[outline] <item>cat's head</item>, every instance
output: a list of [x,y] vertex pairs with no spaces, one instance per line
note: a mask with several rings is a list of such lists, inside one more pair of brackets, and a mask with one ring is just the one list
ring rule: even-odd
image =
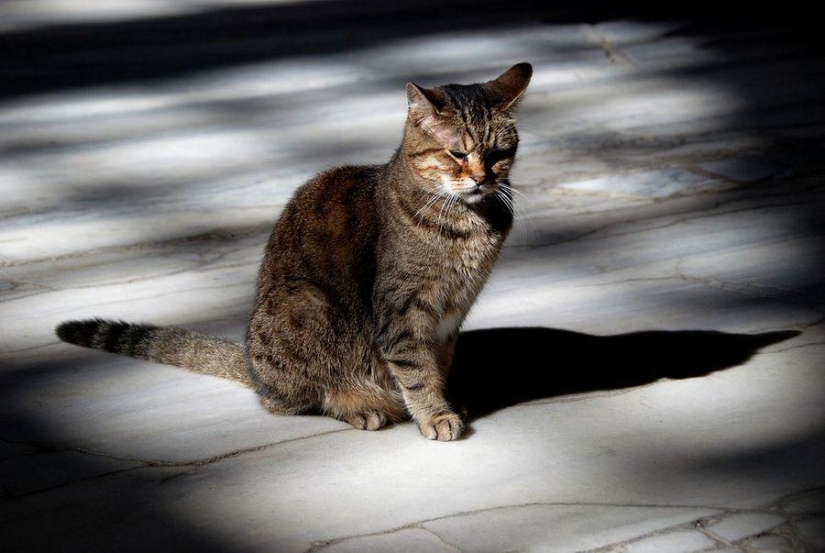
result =
[[464,85],[448,85],[431,89],[424,89],[412,83],[407,84],[408,112],[405,152],[415,172],[434,187],[434,192],[446,196],[453,196],[471,204],[496,191],[505,184],[516,153],[518,139],[512,112],[527,87],[532,74],[532,66],[527,63],[520,63],[511,68],[496,79],[482,84]]

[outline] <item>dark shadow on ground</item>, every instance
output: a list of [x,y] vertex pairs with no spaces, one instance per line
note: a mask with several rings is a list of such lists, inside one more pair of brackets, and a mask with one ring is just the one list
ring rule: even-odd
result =
[[401,3],[372,0],[345,2],[334,0],[319,0],[267,5],[222,7],[195,13],[163,16],[147,13],[147,18],[116,21],[49,25],[45,27],[0,33],[0,98],[13,97],[50,90],[181,77],[202,71],[268,60],[333,54],[380,46],[394,41],[441,32],[489,28],[544,19],[547,10],[536,3],[519,0],[427,0]]
[[[800,28],[811,20],[797,15],[792,9],[777,10],[752,6],[730,13],[709,2],[641,2],[633,3],[562,1],[547,3],[524,0],[419,0],[407,2],[315,0],[267,5],[221,7],[193,13],[163,16],[147,11],[146,17],[119,21],[67,23],[0,32],[0,99],[67,88],[179,77],[206,70],[265,60],[339,53],[384,45],[398,40],[446,32],[475,31],[526,23],[569,24],[625,20],[650,21],[691,20],[690,32],[703,32],[719,25],[740,27],[749,25]],[[477,60],[468,59],[469,65],[479,65]]]
[[662,378],[680,379],[704,376],[712,372],[742,364],[762,348],[800,335],[799,331],[779,331],[751,335],[726,333],[714,331],[650,331],[610,336],[597,336],[563,330],[535,327],[499,328],[463,332],[460,337],[447,386],[450,400],[457,408],[465,409],[471,419],[523,402],[572,394],[623,389],[650,383]]

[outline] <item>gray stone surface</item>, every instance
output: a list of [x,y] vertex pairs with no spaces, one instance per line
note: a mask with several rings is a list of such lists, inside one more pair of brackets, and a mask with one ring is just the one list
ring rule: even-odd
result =
[[433,531],[445,541],[454,545],[461,550],[494,552],[511,550],[524,551],[540,550],[555,551],[588,550],[619,542],[702,517],[708,512],[701,509],[611,506],[597,505],[526,505],[515,507],[506,507],[424,523],[424,527]]
[[753,513],[740,513],[728,516],[716,523],[704,527],[711,535],[716,536],[727,542],[735,542],[750,536],[764,534],[785,522],[784,517],[775,514]]
[[[515,3],[468,11],[458,5],[436,21],[427,2],[405,4],[244,1],[54,3],[50,0],[14,0],[0,4],[0,29],[13,54],[0,74],[0,258],[0,543],[9,550],[386,551],[823,551],[825,431],[825,193],[825,111],[820,50],[800,35],[767,26],[696,26],[676,17],[595,17],[583,7],[564,16]],[[397,145],[404,116],[404,82],[426,85],[486,79],[522,59],[534,63],[535,77],[519,114],[522,143],[516,172],[518,222],[493,276],[465,325],[451,385],[473,414],[467,438],[448,444],[428,442],[410,422],[370,434],[325,417],[273,417],[260,408],[253,392],[232,383],[58,343],[51,330],[64,319],[96,316],[186,326],[240,341],[252,300],[256,269],[272,223],[297,186],[317,171],[341,163],[381,163]]]
[[24,496],[68,484],[96,478],[143,466],[143,462],[113,459],[106,456],[90,455],[75,451],[46,451],[28,454],[0,460],[0,470],[4,478],[4,493],[14,497]]
[[794,545],[792,541],[786,537],[775,535],[767,535],[749,540],[743,544],[746,547],[754,549],[761,552],[790,553],[794,551]]
[[370,552],[379,553],[387,551],[394,551],[414,553],[424,551],[436,553],[455,553],[458,549],[441,540],[438,536],[422,528],[409,528],[383,534],[345,539],[328,544],[323,543],[317,544],[316,550],[334,553],[353,553]]
[[621,550],[627,553],[660,553],[664,551],[671,553],[688,553],[707,550],[715,547],[718,543],[696,529],[681,529],[648,537],[626,544]]
[[813,551],[820,551],[825,550],[825,517],[817,517],[808,520],[804,520],[799,522],[794,525],[794,531],[792,535],[797,538],[795,545],[802,545]]

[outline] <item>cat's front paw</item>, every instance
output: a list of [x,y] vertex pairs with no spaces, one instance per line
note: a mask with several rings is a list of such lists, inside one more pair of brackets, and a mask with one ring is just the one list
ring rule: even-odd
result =
[[427,420],[421,421],[418,425],[421,432],[425,437],[432,440],[447,441],[457,440],[461,435],[464,429],[464,425],[460,417],[454,413],[446,413]]

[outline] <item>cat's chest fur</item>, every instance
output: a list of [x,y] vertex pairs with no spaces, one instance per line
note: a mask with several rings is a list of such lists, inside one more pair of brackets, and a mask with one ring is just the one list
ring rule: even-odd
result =
[[447,302],[460,306],[466,302],[471,302],[481,289],[494,265],[503,241],[502,237],[483,228],[474,230],[468,238],[440,246],[443,258],[441,262],[443,268],[440,280],[447,297]]
[[424,229],[420,226],[411,225],[399,236],[403,243],[398,246],[399,255],[391,257],[394,267],[404,267],[408,285],[417,289],[420,301],[432,311],[436,321],[435,340],[441,344],[456,333],[486,281],[496,261],[509,227],[506,222],[497,229],[491,220],[483,215],[469,210],[462,210],[442,227]]
[[444,261],[445,267],[438,286],[442,288],[443,301],[438,324],[435,331],[435,340],[439,343],[444,343],[457,333],[463,321],[484,285],[495,263],[503,241],[503,237],[492,232],[482,231],[473,235],[470,239],[453,244],[445,249],[450,253]]

